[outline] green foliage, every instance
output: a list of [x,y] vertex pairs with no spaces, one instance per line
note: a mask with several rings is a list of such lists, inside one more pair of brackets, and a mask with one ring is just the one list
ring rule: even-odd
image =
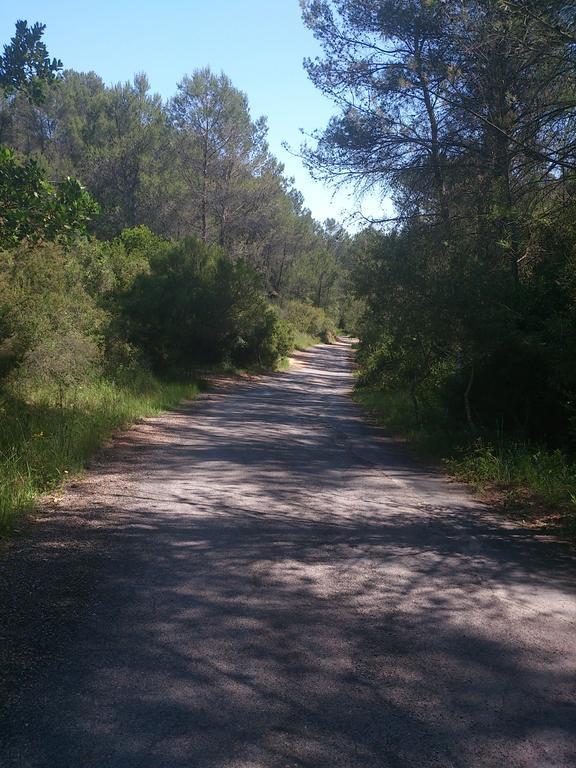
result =
[[327,343],[333,340],[337,332],[336,324],[332,318],[322,309],[311,304],[293,299],[283,303],[280,308],[281,315],[295,330],[304,334],[312,339],[320,340]]
[[574,17],[555,4],[542,5],[534,14],[522,3],[420,3],[389,1],[366,3],[361,0],[303,0],[304,19],[323,47],[323,57],[305,64],[314,84],[344,107],[304,153],[316,173],[391,194],[398,215],[387,229],[362,232],[353,243],[351,271],[357,296],[365,303],[359,326],[362,381],[387,391],[405,391],[417,419],[424,420],[430,391],[444,407],[448,420],[476,436],[503,430],[511,439],[573,449],[576,393],[576,307],[573,278],[575,245],[574,93],[576,86],[573,63]]
[[[128,82],[109,87],[95,74],[66,70],[53,84],[41,105],[30,105],[22,92],[0,100],[0,141],[39,165],[41,178],[62,179],[68,176],[80,178],[101,209],[97,217],[91,211],[82,223],[99,238],[116,240],[124,230],[145,226],[164,239],[178,241],[187,236],[198,236],[206,245],[220,245],[234,261],[247,261],[261,276],[264,288],[273,295],[289,296],[312,302],[337,316],[347,293],[344,258],[348,238],[332,221],[320,226],[303,206],[303,198],[284,175],[282,165],[268,152],[265,118],[252,119],[246,97],[227,77],[202,68],[181,79],[175,97],[164,105],[158,95],[151,93],[146,76],[141,73]],[[17,201],[19,227],[11,241],[43,231],[34,224],[35,201]],[[44,216],[41,205],[36,218]]]
[[238,364],[260,363],[269,364],[283,351],[282,332],[275,316],[269,309],[258,276],[250,266],[242,262],[233,263],[217,246],[207,246],[198,240],[190,238],[158,254],[150,263],[150,274],[140,274],[122,301],[128,337],[150,360],[156,370],[189,370],[198,361],[215,363],[228,361]]
[[338,281],[341,271],[335,253],[327,249],[322,249],[302,254],[294,261],[289,277],[291,294],[301,301],[309,301],[317,307],[327,310],[332,306],[336,298],[338,290]]
[[423,394],[433,387],[454,420],[466,421],[473,432],[502,429],[520,439],[569,446],[573,437],[573,420],[576,385],[573,282],[565,277],[570,273],[575,241],[571,230],[558,219],[553,235],[535,226],[530,241],[524,245],[531,264],[519,281],[510,281],[507,271],[482,262],[470,240],[439,255],[435,249],[433,235],[424,230],[385,235],[372,233],[359,239],[355,278],[357,289],[366,301],[366,311],[360,324],[362,380],[366,383],[394,390],[404,386],[416,404]]
[[[123,228],[136,226],[145,222],[161,227],[166,225],[162,218],[174,212],[164,210],[164,202],[170,191],[169,173],[166,169],[166,155],[170,140],[166,121],[159,96],[150,94],[148,80],[144,74],[135,75],[132,83],[119,84],[108,90],[100,83],[94,96],[89,89],[81,94],[72,93],[72,98],[80,102],[65,105],[73,113],[61,121],[62,132],[74,131],[74,140],[77,147],[77,171],[82,177],[101,206],[103,214],[95,223],[93,230],[101,237],[117,236]],[[77,134],[76,109],[84,103],[91,112],[95,112],[96,128],[84,118],[83,130]],[[58,87],[62,95],[67,96],[68,84],[66,80]],[[70,73],[73,84],[77,86],[74,73]]]
[[267,129],[265,117],[253,122],[250,116],[246,95],[235,88],[225,74],[215,75],[208,67],[194,72],[192,76],[185,76],[178,85],[177,92],[170,105],[170,120],[176,134],[176,141],[181,169],[188,192],[188,201],[200,214],[198,234],[204,243],[215,242],[230,249],[234,242],[233,233],[256,202],[260,185],[254,176],[257,172],[262,179],[275,164],[269,156],[265,138]]
[[[98,206],[81,184],[68,176],[58,184],[52,184],[47,181],[45,172],[34,158],[20,159],[7,147],[0,145],[0,249],[16,246],[25,239],[34,242],[45,240],[55,240],[72,241],[78,233],[83,232],[87,223],[99,210]],[[30,29],[25,21],[19,20],[16,24],[16,33],[0,58],[0,88],[11,106],[17,100],[17,96],[25,97],[30,104],[29,109],[34,110],[45,101],[48,86],[52,84],[62,65],[57,59],[50,60],[45,44],[41,40],[45,26],[36,22]]]
[[576,534],[576,463],[559,449],[551,450],[534,444],[503,440],[501,436],[493,441],[479,440],[468,450],[452,454],[446,462],[449,471],[459,479],[475,484],[481,490],[495,489],[504,495],[504,501],[510,510],[536,522],[541,527],[545,527],[573,538]]
[[115,383],[99,380],[69,389],[67,398],[62,408],[52,388],[39,384],[35,387],[27,386],[26,401],[16,395],[0,397],[0,534],[8,532],[15,522],[17,515],[31,507],[40,494],[57,487],[64,480],[82,469],[89,458],[113,432],[140,418],[157,414],[161,411],[174,406],[184,398],[193,398],[199,389],[195,383],[166,383],[141,373],[121,383]]
[[105,313],[86,289],[82,269],[74,253],[57,244],[47,243],[41,246],[25,246],[3,253],[0,262],[0,306],[4,307],[4,333],[16,358],[20,358],[48,338],[78,334],[97,341],[101,338],[106,320]]
[[87,191],[75,180],[69,177],[59,184],[53,185],[48,182],[43,171],[35,160],[29,159],[20,161],[12,151],[0,145],[0,248],[14,247],[24,240],[35,242],[46,240],[62,240],[70,242],[80,233],[84,231],[87,223],[98,211],[98,207]]
[[530,488],[539,493],[547,495],[548,499],[557,503],[567,502],[576,491],[576,466],[559,449],[548,450],[524,443],[498,441],[492,444],[479,440],[472,448],[461,456],[453,459],[448,464],[454,473],[463,479],[482,485],[496,484],[504,486],[516,485]]
[[16,32],[10,43],[4,46],[3,53],[0,57],[0,87],[9,95],[20,92],[25,94],[30,101],[37,104],[41,103],[46,98],[46,88],[55,78],[57,73],[62,67],[62,63],[54,57],[51,61],[45,45],[41,39],[46,26],[37,22],[29,28],[27,21],[19,20],[16,23]]
[[311,336],[303,332],[299,331],[293,331],[293,341],[294,339],[293,348],[295,349],[303,351],[310,348],[319,343],[320,340],[316,337]]
[[40,385],[48,392],[52,391],[56,393],[58,405],[63,409],[66,396],[76,388],[93,380],[99,372],[100,350],[96,343],[87,337],[75,332],[61,333],[44,338],[25,353],[21,362],[12,377],[12,386],[17,390],[25,393],[29,390],[35,391]]
[[252,365],[255,363],[267,370],[275,368],[281,359],[286,357],[294,348],[294,334],[291,326],[279,318],[273,307],[266,307],[262,315],[254,320],[252,327],[243,340],[241,346],[234,351],[233,359],[240,364]]
[[443,402],[439,399],[436,391],[432,388],[425,392],[419,391],[419,408],[415,409],[413,400],[408,390],[404,388],[392,389],[360,384],[354,391],[354,399],[365,409],[373,414],[392,433],[408,439],[418,452],[427,457],[442,458],[452,455],[460,445],[465,444],[468,436],[465,431],[450,423]]

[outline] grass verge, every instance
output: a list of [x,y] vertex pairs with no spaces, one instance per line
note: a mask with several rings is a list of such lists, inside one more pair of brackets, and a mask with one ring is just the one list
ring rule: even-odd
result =
[[403,393],[383,391],[371,388],[356,388],[353,398],[392,433],[404,438],[424,457],[441,461],[451,475],[458,479],[471,484],[485,497],[522,522],[545,532],[553,532],[576,540],[576,462],[559,450],[551,450],[525,442],[488,434],[473,439],[464,431],[448,430],[440,410],[431,405],[423,409],[421,421],[417,421],[410,398]]
[[11,530],[18,515],[32,507],[39,495],[56,487],[65,479],[82,469],[90,457],[115,430],[125,427],[140,418],[157,414],[198,393],[198,383],[172,383],[162,382],[150,376],[141,376],[127,384],[99,381],[73,390],[68,393],[63,407],[56,406],[52,394],[39,388],[25,399],[0,395],[0,534],[6,534]]
[[315,345],[320,343],[320,338],[311,335],[297,330],[293,330],[294,340],[294,349],[303,351]]

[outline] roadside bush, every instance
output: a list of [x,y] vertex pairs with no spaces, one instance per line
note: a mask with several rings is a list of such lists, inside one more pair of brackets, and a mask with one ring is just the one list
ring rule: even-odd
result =
[[296,300],[289,300],[281,305],[280,310],[282,318],[290,324],[295,330],[322,341],[328,343],[334,340],[337,330],[335,321],[322,309],[305,302]]
[[48,399],[63,409],[66,396],[76,388],[95,379],[100,372],[101,354],[99,347],[90,339],[73,331],[63,335],[53,335],[42,340],[35,346],[26,352],[22,361],[11,377],[12,386],[18,393],[35,392],[42,389],[48,394]]
[[129,342],[137,346],[149,360],[156,371],[186,371],[198,363],[218,364],[223,362],[267,364],[283,350],[282,334],[276,324],[275,314],[271,316],[267,299],[263,292],[259,276],[251,267],[243,262],[234,262],[217,246],[207,246],[193,238],[188,238],[160,254],[151,262],[149,274],[139,274],[121,302],[125,333]]
[[234,362],[241,364],[252,364],[256,363],[266,368],[273,368],[281,358],[286,357],[294,347],[294,336],[290,325],[279,318],[277,313],[273,307],[267,307],[257,324],[255,324],[249,337],[234,351]]
[[58,244],[47,243],[32,247],[24,245],[0,255],[0,306],[3,343],[4,372],[8,371],[22,361],[26,354],[51,339],[74,336],[85,338],[98,345],[109,317],[85,287],[83,270],[73,252]]

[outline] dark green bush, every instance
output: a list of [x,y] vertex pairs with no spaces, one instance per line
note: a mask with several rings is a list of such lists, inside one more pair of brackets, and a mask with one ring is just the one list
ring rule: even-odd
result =
[[188,370],[198,363],[273,364],[287,344],[282,342],[276,316],[270,308],[256,272],[244,262],[234,262],[217,246],[207,246],[191,237],[179,244],[160,251],[151,261],[149,273],[139,274],[121,301],[125,332],[129,341],[137,346],[149,360],[156,371]]

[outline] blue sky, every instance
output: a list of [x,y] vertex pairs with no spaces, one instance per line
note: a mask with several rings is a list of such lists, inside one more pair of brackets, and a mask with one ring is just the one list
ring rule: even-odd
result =
[[[142,0],[102,0],[90,3],[67,0],[5,0],[0,5],[0,40],[3,45],[13,34],[16,18],[46,23],[45,40],[51,55],[59,57],[65,66],[81,71],[95,70],[108,84],[131,79],[135,72],[145,71],[153,89],[167,99],[172,95],[182,75],[209,64],[217,72],[224,71],[236,86],[247,94],[253,116],[267,115],[269,123],[269,141],[272,152],[285,164],[287,175],[293,176],[314,216],[320,220],[330,217],[340,219],[360,206],[353,195],[340,191],[334,197],[331,189],[312,180],[300,162],[281,147],[284,140],[297,150],[302,140],[300,129],[309,132],[325,126],[335,107],[310,84],[302,65],[302,58],[319,54],[319,46],[301,20],[298,0]],[[379,215],[381,206],[373,198],[361,205],[366,214]]]

